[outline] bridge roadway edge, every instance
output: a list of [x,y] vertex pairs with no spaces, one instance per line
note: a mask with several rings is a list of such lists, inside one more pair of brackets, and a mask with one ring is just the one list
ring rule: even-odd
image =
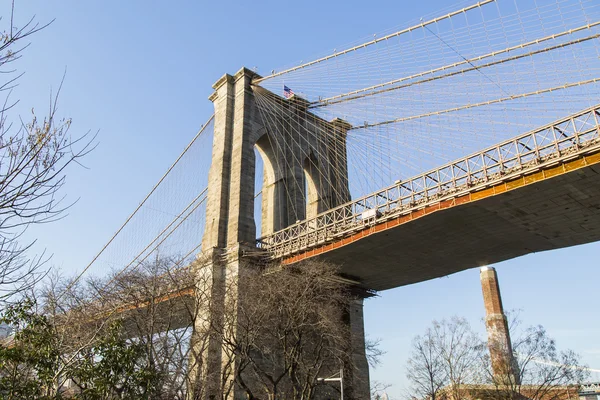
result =
[[[499,262],[530,253],[582,244],[600,240],[600,149],[592,153],[506,181],[477,191],[439,202],[355,232],[348,236],[282,259],[282,264],[291,264],[314,257],[341,265],[345,275],[360,282],[365,288],[380,291],[440,277],[471,268]],[[421,220],[421,224],[407,224],[417,219]]]

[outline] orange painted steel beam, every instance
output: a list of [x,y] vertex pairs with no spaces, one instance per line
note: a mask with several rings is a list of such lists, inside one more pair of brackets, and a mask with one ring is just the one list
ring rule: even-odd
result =
[[133,304],[134,303],[130,303],[117,307],[110,311],[106,311],[102,316],[106,316],[117,313],[122,313],[128,311],[145,308],[146,307],[153,303],[160,303],[174,299],[187,296],[193,296],[195,293],[195,287],[188,287],[168,293],[164,295],[148,300]]

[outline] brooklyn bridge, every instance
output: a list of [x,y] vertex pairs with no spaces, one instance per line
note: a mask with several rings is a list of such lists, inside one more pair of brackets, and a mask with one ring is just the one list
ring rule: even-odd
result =
[[[531,7],[516,8],[514,1],[484,0],[457,10],[422,19],[418,23],[286,69],[260,73],[247,67],[221,77],[213,86],[214,115],[206,116],[199,132],[135,210],[83,271],[93,268],[117,268],[117,275],[129,272],[158,255],[172,257],[174,270],[203,262],[197,274],[236,280],[241,269],[268,263],[300,266],[307,259],[324,260],[340,266],[340,278],[366,295],[537,252],[600,241],[600,6],[591,0],[536,1]],[[362,297],[357,297],[352,315],[354,342],[364,347]],[[359,368],[367,378],[357,393],[368,393],[368,371],[363,349],[358,348]],[[184,303],[196,295],[197,282],[190,282],[189,287],[172,294]],[[213,362],[203,379],[216,375],[223,366]],[[182,327],[193,322],[181,317]]]

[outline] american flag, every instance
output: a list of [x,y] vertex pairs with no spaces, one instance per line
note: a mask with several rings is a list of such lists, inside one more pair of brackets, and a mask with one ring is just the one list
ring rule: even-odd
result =
[[286,99],[289,99],[294,93],[290,88],[284,85],[283,88],[283,94]]

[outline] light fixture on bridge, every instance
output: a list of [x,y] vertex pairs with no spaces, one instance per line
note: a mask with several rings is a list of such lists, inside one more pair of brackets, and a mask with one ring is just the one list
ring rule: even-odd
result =
[[331,382],[339,382],[340,386],[340,400],[344,400],[344,379],[343,368],[342,366],[339,373],[337,377],[335,375],[331,377],[327,378],[317,378],[317,381],[320,382],[324,383]]

